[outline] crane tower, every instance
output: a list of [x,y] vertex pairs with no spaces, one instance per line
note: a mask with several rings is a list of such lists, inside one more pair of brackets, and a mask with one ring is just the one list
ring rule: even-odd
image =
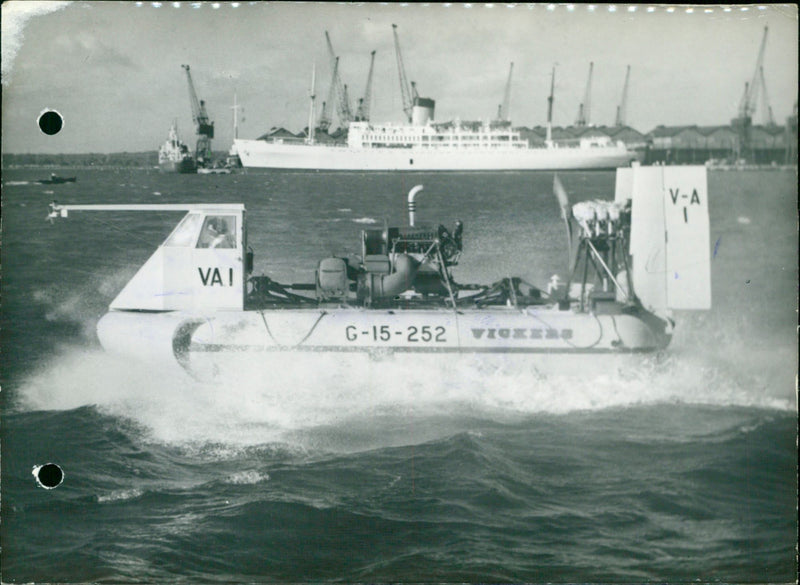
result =
[[193,120],[198,138],[196,146],[196,160],[199,167],[205,166],[211,163],[211,140],[214,136],[214,123],[210,120],[206,110],[204,100],[199,100],[196,93],[189,66],[184,64],[182,66],[186,72]]
[[334,95],[338,73],[338,56],[334,61],[332,69],[332,75],[327,98],[323,103],[322,111],[320,116],[319,127],[323,132],[328,132],[330,127],[332,118],[331,111],[335,96]]
[[763,62],[768,32],[768,27],[765,27],[757,59],[755,69],[751,81],[745,84],[745,88],[738,109],[738,116],[732,120],[732,125],[739,135],[739,151],[738,156],[750,150],[752,118],[757,109],[759,92],[761,91],[763,83]]
[[364,97],[360,99],[355,121],[369,121],[370,117],[370,109],[374,63],[376,50],[371,52],[371,59],[369,71],[365,90]]
[[408,83],[400,47],[396,24],[392,24],[398,69],[403,105],[403,110],[407,117],[409,122],[415,125],[423,125],[434,118],[435,99],[425,98],[420,97],[417,91],[415,82]]
[[509,114],[511,85],[514,63],[511,62],[507,81],[504,93],[504,98],[502,104],[498,106],[497,122],[506,122],[510,121]]
[[763,107],[763,122],[769,127],[775,127],[776,125],[773,114],[771,105],[770,104],[764,75],[763,66],[760,69],[760,81],[763,94],[762,109]]
[[403,110],[410,123],[412,116],[412,100],[411,95],[400,48],[398,35],[397,32],[397,25],[392,24],[398,69],[402,103],[403,103]]
[[345,129],[353,119],[352,111],[351,110],[347,93],[347,86],[343,84],[341,77],[338,71],[338,66],[339,57],[335,55],[329,35],[328,31],[325,31],[326,41],[334,71],[332,82],[332,86],[335,87],[338,96],[337,111],[339,118],[339,123]]

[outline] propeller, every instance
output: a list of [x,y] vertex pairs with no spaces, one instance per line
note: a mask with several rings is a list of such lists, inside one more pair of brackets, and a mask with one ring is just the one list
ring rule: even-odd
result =
[[568,265],[572,263],[572,245],[573,233],[571,220],[573,216],[567,193],[562,184],[557,174],[554,175],[553,191],[559,203],[562,217],[565,223],[568,247]]

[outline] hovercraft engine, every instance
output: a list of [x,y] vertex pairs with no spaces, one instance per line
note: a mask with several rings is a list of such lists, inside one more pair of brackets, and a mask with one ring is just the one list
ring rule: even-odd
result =
[[330,257],[320,261],[316,274],[316,300],[327,302],[345,302],[349,292],[355,290],[358,304],[365,306],[373,306],[390,300],[404,292],[412,290],[415,295],[446,297],[452,295],[455,287],[448,269],[457,263],[462,250],[463,223],[458,220],[452,233],[442,225],[415,225],[413,196],[422,189],[418,186],[411,190],[409,197],[409,225],[402,227],[390,227],[375,229],[364,229],[361,233],[361,264],[357,268],[350,265],[346,258]]

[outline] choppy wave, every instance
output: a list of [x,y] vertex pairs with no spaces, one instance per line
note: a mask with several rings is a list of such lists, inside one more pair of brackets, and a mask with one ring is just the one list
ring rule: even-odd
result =
[[[211,381],[198,381],[176,370],[135,363],[95,350],[81,349],[53,358],[21,387],[25,409],[69,409],[96,404],[104,413],[133,420],[147,429],[153,440],[175,443],[191,442],[254,445],[290,440],[296,432],[321,427],[360,427],[367,436],[372,421],[443,416],[455,419],[469,416],[501,421],[519,415],[556,414],[660,404],[694,404],[788,410],[794,406],[787,396],[772,395],[728,375],[724,370],[672,356],[666,359],[640,357],[636,368],[618,366],[589,377],[578,361],[573,362],[574,373],[541,374],[535,364],[523,359],[477,355],[444,358],[437,355],[410,356],[402,354],[376,359],[364,354],[258,354],[247,358]],[[415,438],[395,438],[398,442],[430,439],[438,434],[434,429]]]
[[97,500],[99,503],[103,503],[123,501],[138,498],[144,493],[142,489],[133,488],[131,489],[119,490],[97,496]]
[[226,483],[238,485],[250,485],[270,480],[269,479],[269,474],[251,470],[247,470],[234,473],[226,478]]
[[[180,370],[122,360],[99,350],[93,326],[119,288],[149,254],[140,240],[120,240],[110,228],[94,230],[80,249],[72,246],[70,223],[56,231],[42,229],[43,209],[11,202],[4,223],[4,279],[3,456],[3,576],[16,582],[210,582],[396,582],[665,581],[791,582],[796,574],[796,224],[796,180],[777,186],[759,175],[710,175],[709,190],[732,204],[712,206],[714,309],[705,315],[678,314],[674,341],[664,354],[616,359],[487,356],[250,355],[220,367],[218,377],[197,381]],[[551,175],[426,176],[425,218],[472,217],[458,281],[490,282],[512,273],[540,283],[562,268],[563,230],[551,192]],[[296,277],[300,266],[314,266],[320,255],[355,243],[350,217],[405,219],[404,193],[395,174],[380,175],[369,185],[361,174],[255,174],[238,176],[239,186],[229,194],[249,205],[253,248],[266,251],[264,264]],[[179,196],[185,177],[154,175],[148,188],[141,172],[99,173],[83,183],[88,201],[113,194],[120,200],[148,202],[154,189],[191,202],[219,196],[212,184]],[[612,173],[576,173],[564,178],[585,185],[587,198],[613,194]],[[30,469],[50,461],[65,469],[64,483],[52,491],[38,488]],[[153,220],[148,227],[155,246],[169,233],[172,223]],[[277,187],[274,195],[264,194],[265,176]],[[326,216],[347,219],[319,227]]]

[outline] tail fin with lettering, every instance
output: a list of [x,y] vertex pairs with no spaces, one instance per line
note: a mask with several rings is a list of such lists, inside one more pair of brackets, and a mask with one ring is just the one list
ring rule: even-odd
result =
[[632,278],[635,292],[645,307],[655,312],[671,309],[683,310],[690,309],[704,310],[711,308],[710,255],[710,231],[708,211],[707,169],[703,166],[671,167],[665,166],[640,167],[618,170],[616,199],[624,199],[628,191],[632,199],[630,250],[633,260]]

